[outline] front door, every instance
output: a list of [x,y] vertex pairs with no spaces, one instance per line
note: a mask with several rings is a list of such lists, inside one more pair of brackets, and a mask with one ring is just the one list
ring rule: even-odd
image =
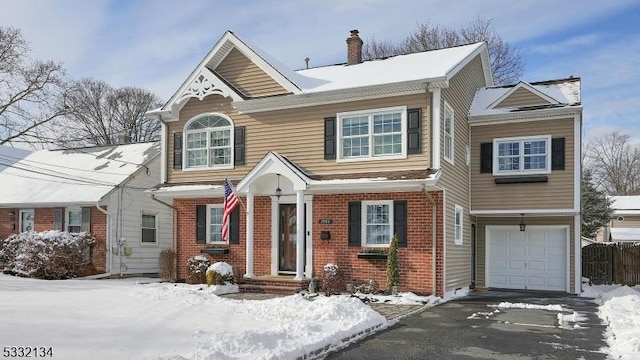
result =
[[19,214],[20,218],[20,232],[34,231],[34,210],[32,209],[26,209],[24,210],[20,210]]
[[290,274],[296,272],[297,244],[297,221],[296,204],[280,204],[279,209],[279,265],[278,269],[280,273]]

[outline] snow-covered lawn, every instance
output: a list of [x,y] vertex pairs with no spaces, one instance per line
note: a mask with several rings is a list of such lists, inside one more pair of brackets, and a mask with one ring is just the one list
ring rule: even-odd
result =
[[[309,354],[321,354],[389,325],[386,319],[360,300],[346,296],[318,296],[310,300],[298,295],[258,301],[237,300],[216,296],[212,288],[185,284],[153,283],[142,284],[139,280],[79,280],[49,281],[21,278],[0,274],[0,346],[51,347],[54,359],[162,359],[167,360],[204,359],[292,359]],[[372,301],[418,304],[425,302],[438,303],[437,298],[423,298],[410,294],[392,299],[376,298]]]

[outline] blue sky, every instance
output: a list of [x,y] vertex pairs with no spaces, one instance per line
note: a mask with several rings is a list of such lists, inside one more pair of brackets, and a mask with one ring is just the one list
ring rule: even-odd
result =
[[640,142],[640,0],[635,0],[536,0],[467,0],[445,1],[417,0],[322,0],[244,0],[230,1],[188,0],[1,0],[0,26],[16,26],[31,44],[33,57],[63,61],[72,78],[92,77],[106,81],[115,86],[135,86],[149,89],[166,101],[227,29],[294,69],[303,67],[305,57],[310,57],[311,67],[346,61],[346,39],[351,29],[358,29],[365,41],[373,36],[380,40],[400,41],[422,21],[459,28],[478,18],[491,19],[496,30],[502,38],[521,49],[525,62],[525,82],[581,76],[585,135],[590,136],[618,129],[632,136],[635,142]]

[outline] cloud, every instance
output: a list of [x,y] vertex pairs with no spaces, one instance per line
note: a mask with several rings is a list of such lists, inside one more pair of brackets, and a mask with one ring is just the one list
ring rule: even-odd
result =
[[558,42],[554,43],[537,45],[527,50],[528,53],[533,54],[551,55],[573,51],[577,48],[582,48],[592,46],[596,44],[600,40],[602,36],[598,34],[586,34],[577,36]]

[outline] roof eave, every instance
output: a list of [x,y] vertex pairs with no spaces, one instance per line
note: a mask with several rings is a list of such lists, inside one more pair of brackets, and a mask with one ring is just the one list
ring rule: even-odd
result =
[[469,115],[468,121],[471,126],[486,125],[508,121],[509,122],[544,120],[548,120],[560,118],[568,116],[574,116],[582,112],[582,105],[575,105],[573,106],[567,106],[560,108],[534,110],[532,111],[521,111],[505,113],[485,115]]

